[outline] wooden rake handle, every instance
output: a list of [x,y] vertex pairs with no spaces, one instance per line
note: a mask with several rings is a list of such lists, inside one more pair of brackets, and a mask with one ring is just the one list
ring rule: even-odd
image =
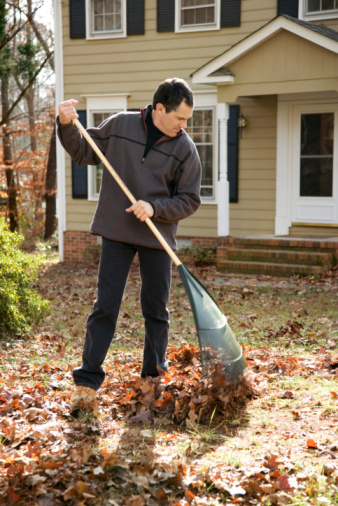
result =
[[[129,199],[133,205],[136,201],[136,200],[132,193],[129,190],[120,177],[98,147],[78,120],[74,118],[73,122],[79,130],[83,136],[93,149],[104,164],[120,187]],[[182,263],[159,231],[150,218],[146,218],[145,222],[154,234],[164,249],[169,255],[177,267]]]

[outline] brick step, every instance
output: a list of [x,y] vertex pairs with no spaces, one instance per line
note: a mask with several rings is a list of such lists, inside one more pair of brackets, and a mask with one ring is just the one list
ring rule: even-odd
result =
[[218,257],[217,262],[217,268],[221,270],[225,270],[229,272],[248,274],[260,274],[284,276],[299,275],[315,275],[319,274],[325,270],[324,266],[316,265],[290,264],[263,262],[233,261]]
[[218,249],[218,255],[226,259],[234,261],[244,261],[257,262],[262,261],[266,263],[275,263],[313,265],[321,265],[329,268],[334,264],[333,254],[328,252],[323,252],[288,249],[271,249],[241,248],[220,246]]
[[338,253],[338,242],[320,240],[320,238],[312,239],[296,239],[270,238],[272,239],[264,238],[259,238],[231,237],[221,238],[220,245],[222,247],[232,247],[258,249],[266,248],[273,249],[290,249],[303,251],[309,249],[313,251],[328,252],[332,251],[336,256]]

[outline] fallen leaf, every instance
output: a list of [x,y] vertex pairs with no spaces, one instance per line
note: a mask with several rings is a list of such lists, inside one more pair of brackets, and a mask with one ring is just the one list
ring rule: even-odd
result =
[[317,449],[318,447],[316,443],[313,439],[308,439],[306,445],[308,448]]

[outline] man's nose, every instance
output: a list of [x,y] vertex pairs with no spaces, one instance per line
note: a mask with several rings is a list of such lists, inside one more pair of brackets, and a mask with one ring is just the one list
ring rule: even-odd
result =
[[181,129],[186,129],[187,125],[187,120],[182,120],[184,121],[181,121],[179,125]]

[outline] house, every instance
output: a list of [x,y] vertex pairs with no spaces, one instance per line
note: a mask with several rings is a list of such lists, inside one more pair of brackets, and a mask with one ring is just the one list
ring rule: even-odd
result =
[[[54,0],[57,80],[56,101],[77,98],[80,120],[86,126],[96,125],[116,111],[141,108],[150,103],[154,89],[164,78],[178,76],[188,81],[195,94],[196,105],[188,130],[199,150],[203,167],[201,196],[203,203],[194,215],[180,223],[178,235],[181,239],[224,244],[234,237],[319,237],[328,237],[337,242],[338,229],[338,0],[207,0],[203,2],[190,0]],[[58,145],[59,240],[61,260],[79,260],[85,246],[96,244],[98,239],[88,233],[97,202],[102,167],[77,167]]]

